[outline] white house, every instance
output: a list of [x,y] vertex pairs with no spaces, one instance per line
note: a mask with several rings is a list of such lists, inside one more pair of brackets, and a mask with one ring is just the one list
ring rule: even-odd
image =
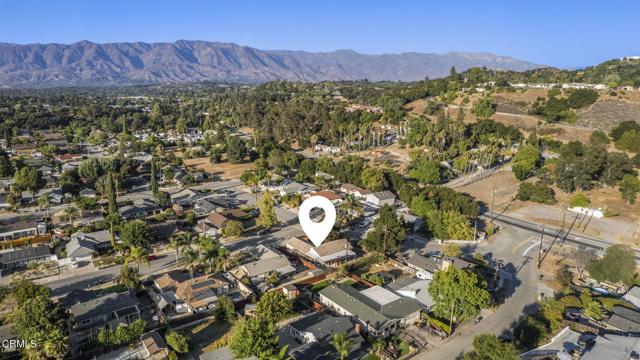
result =
[[377,206],[390,205],[394,205],[396,198],[394,194],[389,191],[380,191],[382,192],[371,193],[366,196],[366,201]]

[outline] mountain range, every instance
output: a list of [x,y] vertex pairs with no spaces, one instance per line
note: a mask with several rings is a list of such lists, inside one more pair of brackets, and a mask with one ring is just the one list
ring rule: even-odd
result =
[[262,50],[230,43],[181,40],[171,43],[147,43],[141,42],[101,44],[85,41],[69,44],[21,44],[0,43],[0,87],[99,86],[212,81],[216,82],[257,83],[275,80],[311,82],[331,80],[409,81],[447,76],[452,65],[460,71],[473,67],[484,67],[496,69],[522,71],[542,66],[526,61],[488,53],[450,52],[443,54],[413,52],[381,55],[361,54],[351,50],[341,50],[330,52],[314,52],[275,50]]

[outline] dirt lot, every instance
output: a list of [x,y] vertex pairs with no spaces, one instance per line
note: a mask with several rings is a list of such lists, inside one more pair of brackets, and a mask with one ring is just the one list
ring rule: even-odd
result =
[[[544,205],[531,202],[513,201],[518,189],[518,182],[511,171],[505,170],[496,173],[489,177],[455,190],[468,193],[480,201],[484,202],[487,206],[491,206],[494,188],[496,189],[495,196],[495,211],[502,211],[506,209],[506,213],[524,219],[558,227],[562,226],[562,220],[565,215],[565,222],[571,222],[576,214],[567,210],[571,194],[567,194],[558,189],[554,189],[558,203],[554,205]],[[593,219],[588,223],[583,223],[579,230],[586,234],[623,243],[640,246],[640,202],[630,206],[621,198],[618,190],[614,188],[601,188],[586,192],[594,208],[607,208],[620,214],[617,216],[600,219]]]
[[505,98],[511,101],[516,102],[524,102],[531,103],[535,102],[538,97],[547,97],[548,90],[544,89],[526,89],[523,93],[520,89],[514,92],[510,92],[506,91],[494,93],[493,98]]
[[467,193],[471,195],[478,200],[484,202],[487,206],[491,206],[494,187],[495,189],[495,208],[498,210],[504,209],[511,201],[515,196],[518,190],[518,185],[519,183],[511,171],[507,170],[503,170],[481,180],[456,189],[457,191]]
[[579,115],[578,124],[595,128],[608,131],[614,127],[619,123],[626,120],[640,119],[640,103],[631,101],[621,100],[600,100],[588,108],[578,112]]
[[192,343],[199,344],[191,350],[191,354],[197,357],[203,353],[214,350],[220,346],[220,342],[224,342],[225,337],[228,336],[231,326],[226,323],[220,323],[214,320],[209,320],[189,328],[187,330],[190,334]]
[[186,167],[190,167],[200,169],[218,176],[224,179],[234,179],[239,178],[242,173],[247,170],[252,170],[256,167],[253,162],[234,164],[228,162],[223,158],[222,162],[218,164],[211,164],[208,157],[204,157],[200,158],[186,159],[183,161]]
[[[618,216],[616,217],[605,218],[599,219],[593,218],[589,221],[577,222],[571,232],[581,232],[585,234],[613,241],[624,244],[629,244],[636,245],[640,244],[638,237],[638,222],[626,216]],[[528,220],[556,227],[561,227],[563,223],[563,217],[565,220],[565,226],[569,226],[578,214],[567,210],[562,204],[548,205],[526,202],[515,201],[507,212],[509,215]]]

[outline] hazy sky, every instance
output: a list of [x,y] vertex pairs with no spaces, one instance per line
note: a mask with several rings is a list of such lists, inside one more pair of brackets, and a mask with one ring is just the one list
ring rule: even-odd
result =
[[263,49],[278,49],[320,51],[351,49],[365,53],[430,52],[465,51],[488,52],[516,57],[538,63],[563,67],[576,67],[595,64],[607,59],[640,54],[640,1],[568,1],[562,0],[460,1],[334,1],[330,0],[316,1],[211,1],[72,0],[0,0],[0,42],[21,43],[70,43],[82,40],[98,42],[201,40],[231,42]]

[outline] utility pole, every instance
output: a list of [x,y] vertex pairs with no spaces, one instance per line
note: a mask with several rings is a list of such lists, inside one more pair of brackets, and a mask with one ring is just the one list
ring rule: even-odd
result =
[[450,320],[449,335],[451,335],[452,331],[452,329],[453,313],[454,309],[455,299],[452,300],[450,315]]
[[540,236],[540,243],[538,257],[538,268],[540,268],[542,261],[543,244],[544,230],[544,225],[543,225],[539,228],[541,229]]
[[494,213],[495,197],[496,189],[494,185],[493,190],[492,200],[491,211],[491,219],[490,223],[493,224],[494,220]]

